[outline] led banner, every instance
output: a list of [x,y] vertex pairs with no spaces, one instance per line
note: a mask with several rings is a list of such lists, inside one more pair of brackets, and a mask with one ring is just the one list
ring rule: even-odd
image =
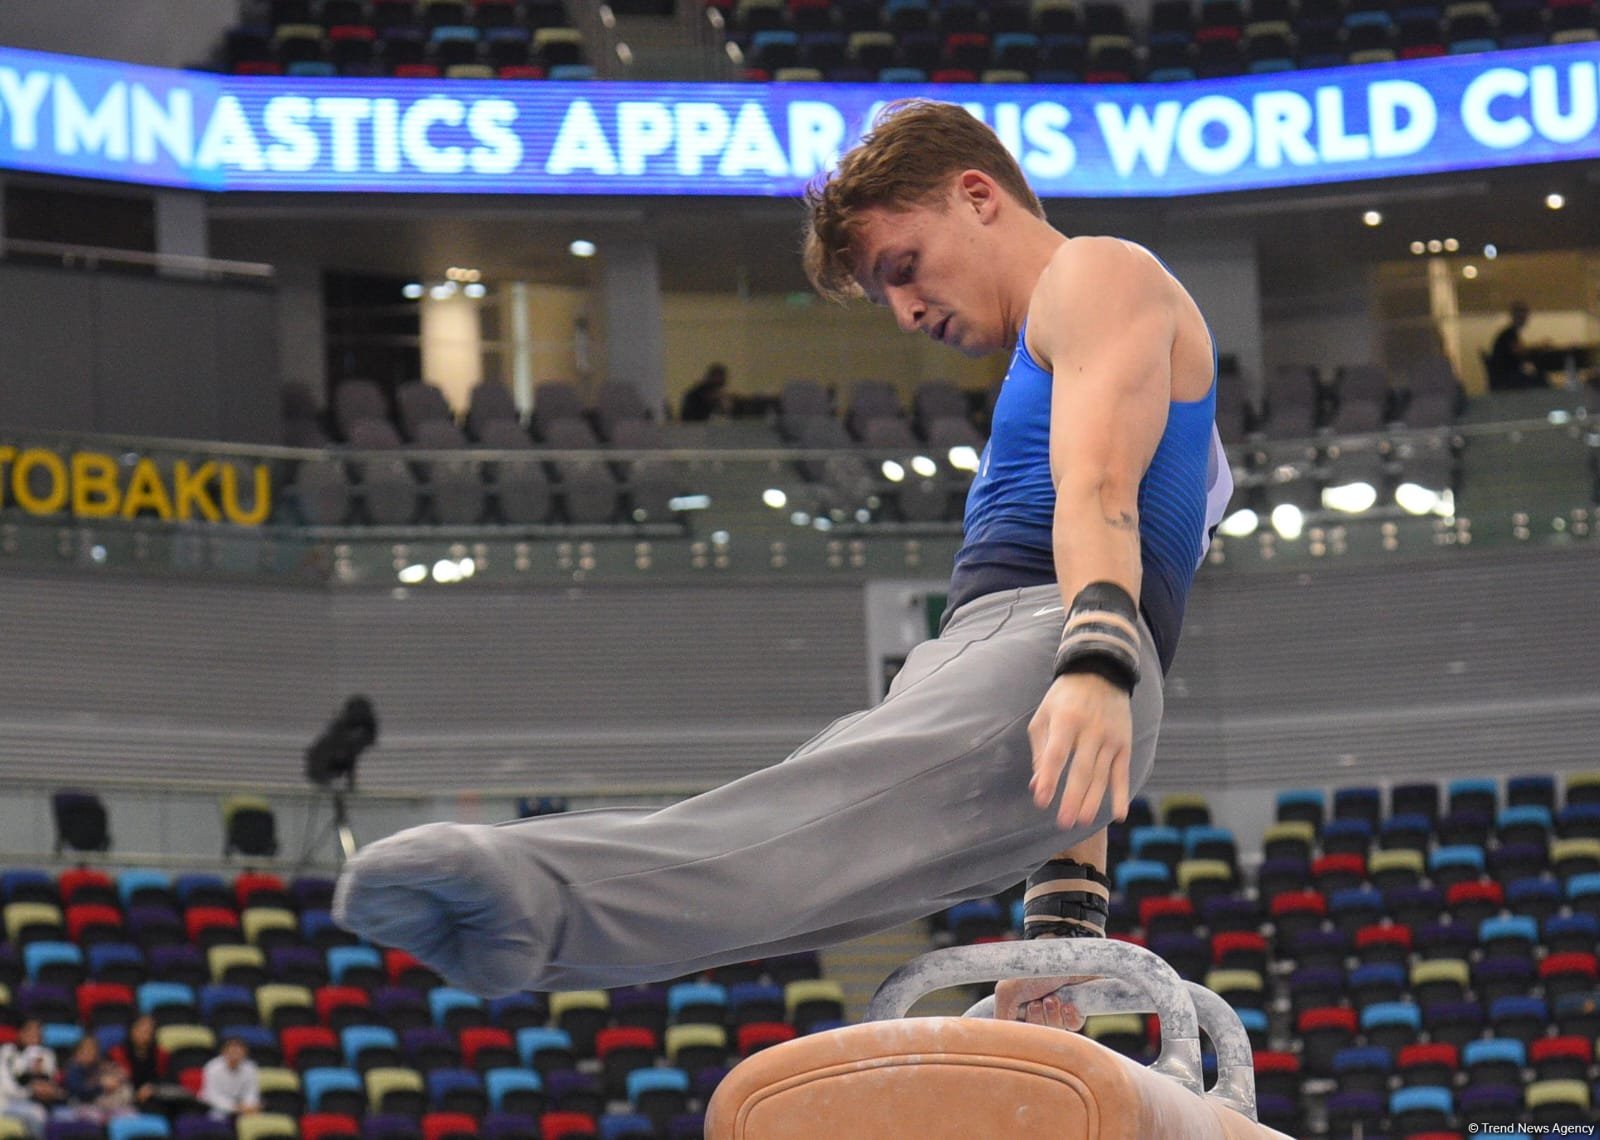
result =
[[795,196],[851,143],[883,101],[915,94],[960,102],[995,128],[1044,197],[1131,197],[1211,193],[1600,157],[1600,42],[1519,51],[1162,85],[1082,86],[951,86],[589,83],[243,78],[155,69],[0,48],[0,167],[206,190]]

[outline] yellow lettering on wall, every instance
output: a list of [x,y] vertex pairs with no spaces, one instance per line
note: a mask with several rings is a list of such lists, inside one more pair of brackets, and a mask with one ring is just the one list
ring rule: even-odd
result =
[[221,515],[206,485],[217,473],[217,462],[210,459],[191,472],[187,461],[176,462],[175,489],[176,514],[180,520],[188,521],[194,517],[191,508],[198,507],[200,515],[207,521],[214,522],[220,521]]
[[[15,458],[17,452],[15,447],[9,446],[0,446],[0,471],[3,471],[4,466]],[[4,506],[4,478],[0,475],[0,506]]]
[[121,509],[122,518],[133,519],[141,509],[152,508],[161,520],[171,520],[173,516],[172,506],[158,470],[152,460],[145,458],[139,460],[135,466]]
[[255,526],[265,522],[271,511],[271,494],[270,471],[268,465],[255,465],[254,470],[254,503],[251,511],[246,513],[239,506],[239,468],[232,463],[222,467],[223,510],[231,522],[243,526]]
[[[49,515],[58,512],[66,503],[68,496],[68,480],[66,466],[58,455],[42,449],[30,448],[22,452],[13,469],[12,476],[13,496],[21,507],[30,514]],[[34,468],[40,468],[48,472],[51,482],[50,492],[42,498],[34,495],[28,484],[28,476]]]
[[70,456],[72,484],[72,511],[75,516],[85,518],[112,518],[117,512],[121,499],[118,481],[118,468],[115,458],[102,453],[82,452]]

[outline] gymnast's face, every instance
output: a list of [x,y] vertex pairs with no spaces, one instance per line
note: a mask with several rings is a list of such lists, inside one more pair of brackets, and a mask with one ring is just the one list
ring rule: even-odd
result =
[[920,332],[969,356],[978,357],[1004,347],[1011,337],[1001,318],[995,217],[999,190],[982,172],[968,171],[953,177],[946,193],[929,202],[898,211],[877,206],[865,212],[857,238],[856,278],[869,300],[890,308],[903,332]]

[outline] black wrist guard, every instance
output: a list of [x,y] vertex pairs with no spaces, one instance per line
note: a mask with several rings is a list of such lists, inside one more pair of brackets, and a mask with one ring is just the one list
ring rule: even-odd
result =
[[1065,938],[1104,937],[1109,911],[1110,881],[1094,866],[1070,860],[1050,860],[1028,877],[1024,903],[1024,938],[1031,939],[1046,937]]
[[1140,643],[1137,606],[1128,592],[1116,584],[1102,581],[1085,586],[1076,596],[1068,612],[1061,642],[1054,663],[1054,676],[1076,673],[1091,673],[1102,677],[1131,694],[1140,679],[1139,663]]

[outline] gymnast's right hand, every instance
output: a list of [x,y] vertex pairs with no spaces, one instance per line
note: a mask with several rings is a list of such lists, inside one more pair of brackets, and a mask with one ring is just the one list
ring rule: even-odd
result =
[[533,876],[515,866],[513,845],[505,842],[503,830],[488,825],[433,823],[404,831],[363,848],[348,862],[338,881],[333,904],[333,918],[342,927],[379,945],[405,950],[442,975],[451,984],[489,998],[528,989],[550,952],[537,923]]

